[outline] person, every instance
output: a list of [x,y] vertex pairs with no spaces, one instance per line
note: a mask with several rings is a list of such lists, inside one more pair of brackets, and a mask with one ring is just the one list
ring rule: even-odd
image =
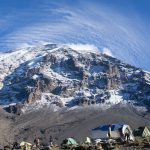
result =
[[127,128],[126,130],[125,133],[125,139],[128,143],[130,139],[130,132]]
[[18,142],[14,142],[13,145],[12,150],[17,149],[21,148],[20,147],[20,146]]
[[40,139],[39,138],[35,138],[34,143],[36,146],[37,147],[41,146],[40,145]]
[[51,135],[49,139],[50,145],[51,146],[53,146],[53,137]]
[[111,138],[111,125],[109,125],[108,130],[108,137]]

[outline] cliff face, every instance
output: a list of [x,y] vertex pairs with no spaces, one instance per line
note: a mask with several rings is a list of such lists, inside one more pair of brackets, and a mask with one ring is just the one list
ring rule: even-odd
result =
[[[26,50],[26,55],[22,55],[23,51],[20,50],[19,56],[14,57],[13,64],[8,61],[9,57],[4,57],[0,61],[4,63],[0,63],[1,81],[2,86],[0,92],[0,103],[3,105],[15,103],[18,109],[23,109],[45,107],[53,107],[57,108],[66,107],[71,107],[80,105],[91,105],[100,104],[111,105],[123,102],[127,103],[128,102],[138,105],[149,107],[150,99],[150,74],[138,68],[131,66],[120,61],[116,59],[100,53],[96,52],[82,52],[74,50],[68,47],[59,47],[51,45],[46,45],[41,48],[37,49],[37,48]],[[9,111],[12,112],[12,107],[9,106]],[[12,55],[17,55],[16,52],[12,52]],[[15,62],[20,62],[20,64],[15,64]]]

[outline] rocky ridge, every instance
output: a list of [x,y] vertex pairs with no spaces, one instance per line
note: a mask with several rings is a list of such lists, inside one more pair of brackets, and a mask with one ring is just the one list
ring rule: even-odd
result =
[[148,109],[150,104],[150,73],[125,63],[115,58],[108,56],[97,51],[75,50],[65,45],[48,44],[37,47],[33,47],[22,49],[8,53],[0,53],[0,103],[7,111],[19,114],[25,111],[37,109],[43,107],[47,107],[55,110],[59,108],[91,105],[96,106],[111,106],[120,103],[131,103],[135,106],[143,106]]

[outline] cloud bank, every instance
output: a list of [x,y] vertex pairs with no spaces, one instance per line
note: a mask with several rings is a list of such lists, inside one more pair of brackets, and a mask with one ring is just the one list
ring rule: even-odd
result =
[[[0,36],[0,50],[4,50],[15,49],[16,47],[20,47],[25,44],[34,45],[40,44],[41,41],[53,43],[76,43],[94,45],[101,51],[118,58],[137,66],[145,69],[150,70],[149,63],[150,63],[149,58],[150,57],[149,48],[150,39],[149,37],[150,33],[149,28],[149,21],[143,11],[140,5],[139,0],[126,0],[126,2],[120,0],[114,0],[112,3],[108,0],[84,0],[82,1],[78,0],[74,1],[70,0],[58,0],[54,1],[44,0],[33,0],[27,1],[23,0],[19,2],[16,0],[13,1],[9,0],[5,0],[9,3],[2,4],[2,8],[0,12],[0,29],[1,27]],[[141,3],[144,4],[145,0]],[[145,17],[144,19],[143,14]],[[102,48],[107,47],[104,49]]]
[[112,53],[111,52],[108,48],[103,48],[103,49],[102,53],[107,55],[113,57]]

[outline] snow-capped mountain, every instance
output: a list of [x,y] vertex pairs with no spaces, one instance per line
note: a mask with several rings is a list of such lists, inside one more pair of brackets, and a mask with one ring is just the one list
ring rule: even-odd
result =
[[8,111],[12,112],[21,113],[19,112],[43,107],[58,108],[56,109],[67,107],[83,106],[87,105],[92,106],[111,106],[120,103],[131,103],[136,106],[143,106],[147,108],[150,104],[150,73],[143,71],[143,70],[122,62],[117,59],[101,53],[96,48],[92,51],[87,49],[74,49],[70,46],[66,45],[48,44],[36,47],[30,47],[6,53],[0,53],[0,104],[4,106]]

